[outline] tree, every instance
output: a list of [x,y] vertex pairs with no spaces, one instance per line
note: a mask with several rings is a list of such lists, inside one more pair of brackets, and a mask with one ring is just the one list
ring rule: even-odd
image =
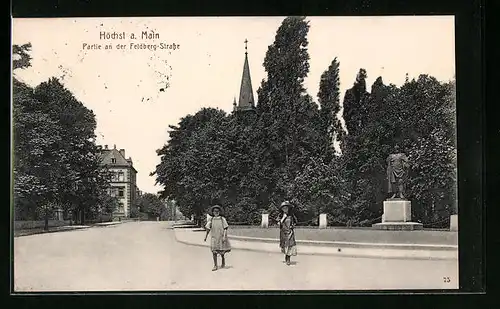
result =
[[48,115],[33,108],[39,103],[33,97],[33,90],[28,86],[14,79],[13,84],[13,120],[14,142],[14,201],[16,208],[25,207],[30,208],[23,210],[18,209],[17,214],[23,213],[28,216],[34,216],[37,212],[37,207],[43,207],[45,211],[46,226],[49,213],[48,202],[54,199],[58,191],[57,180],[59,165],[61,154],[58,147],[62,140],[58,123],[52,119]]
[[[54,207],[53,201],[57,193],[57,173],[59,166],[60,153],[57,148],[62,139],[60,135],[60,128],[59,124],[42,111],[37,108],[40,104],[33,95],[33,89],[24,83],[19,81],[14,74],[13,83],[13,121],[14,143],[14,205],[16,215],[22,218],[37,218],[41,212],[45,221],[45,229],[48,229],[48,218],[51,211]],[[13,45],[13,70],[29,68],[31,59],[29,53],[32,45],[28,43],[21,46]]]
[[[432,77],[421,75],[417,80],[407,81],[401,88],[391,85],[384,85],[381,77],[377,78],[369,95],[364,95],[361,101],[352,100],[362,91],[352,89],[346,96],[345,112],[347,113],[346,122],[348,133],[342,159],[346,163],[345,176],[349,185],[350,203],[356,224],[368,224],[382,212],[382,202],[387,196],[386,164],[385,160],[397,143],[410,158],[410,175],[406,195],[412,202],[413,218],[425,223],[434,222],[445,218],[453,212],[456,196],[456,152],[454,128],[454,101],[452,84],[442,84]],[[352,110],[352,106],[357,106],[359,111]]]
[[[107,171],[100,166],[100,150],[95,144],[95,130],[96,126],[95,115],[80,102],[54,77],[34,88],[18,81],[14,75],[13,86],[14,146],[14,190],[16,207],[26,207],[28,212],[37,213],[39,209],[43,209],[45,220],[45,228],[48,229],[48,218],[51,208],[62,206],[68,210],[88,212],[95,217],[108,184]],[[30,66],[30,43],[21,46],[13,45],[13,51],[15,55],[13,62],[14,69],[24,69]],[[24,211],[15,211],[20,214]]]
[[441,83],[433,77],[426,75],[420,75],[418,79],[409,81],[402,86],[399,98],[399,102],[403,119],[401,131],[402,139],[409,155],[411,166],[410,180],[408,187],[413,206],[414,216],[426,224],[445,220],[456,211],[456,183],[457,179],[455,105],[455,82]]
[[225,182],[221,167],[226,166],[228,158],[223,149],[224,134],[227,123],[226,114],[221,110],[210,108],[203,108],[194,115],[189,115],[181,119],[178,127],[171,127],[169,143],[157,152],[161,158],[161,162],[156,168],[152,175],[156,175],[156,181],[165,187],[161,197],[167,199],[176,199],[182,212],[189,215],[193,214],[199,222],[204,211],[209,205],[220,197],[223,190],[221,182]]
[[[254,130],[255,134],[253,146],[254,152],[254,157],[258,159],[254,167],[257,172],[267,184],[264,202],[276,205],[286,198],[288,185],[312,157],[318,156],[321,146],[321,136],[319,130],[319,111],[317,106],[305,92],[303,82],[309,71],[309,60],[307,35],[309,28],[308,22],[302,17],[287,17],[278,29],[273,44],[269,46],[264,62],[264,67],[267,73],[267,77],[258,91],[258,99],[257,110],[259,117]],[[267,175],[258,172],[259,169],[265,171]]]
[[156,194],[146,193],[136,199],[136,207],[138,207],[142,213],[147,213],[150,218],[156,218],[161,216],[165,209],[165,205]]
[[30,42],[22,45],[16,45],[14,44],[12,48],[13,59],[12,68],[13,66],[13,71],[17,69],[24,69],[30,67],[32,58],[31,58],[30,54],[32,46]]
[[318,97],[321,108],[320,112],[321,120],[321,133],[324,138],[324,158],[326,162],[330,162],[332,160],[335,153],[334,142],[337,141],[341,144],[344,138],[345,134],[338,116],[340,109],[340,98],[339,63],[336,57],[329,67],[321,76]]
[[[367,73],[365,69],[361,68],[356,77],[353,87],[347,90],[343,102],[343,117],[345,121],[346,128],[349,136],[345,138],[356,137],[358,130],[363,126],[363,120],[369,118],[365,111],[365,102],[369,94],[366,89],[366,83]],[[353,143],[346,142],[343,146],[347,152],[349,148]],[[343,148],[341,152],[345,152]]]
[[[376,190],[372,185],[372,178],[373,174],[371,168],[379,166],[378,159],[371,153],[375,150],[372,146],[377,144],[377,140],[372,140],[371,131],[367,128],[373,128],[370,112],[376,110],[374,102],[369,100],[371,95],[366,91],[366,80],[367,75],[365,69],[360,69],[356,77],[356,80],[352,88],[348,89],[344,97],[343,109],[343,115],[346,125],[347,133],[342,144],[342,150],[341,165],[345,168],[342,172],[342,177],[345,181],[347,194],[350,197],[348,202],[350,210],[346,211],[347,215],[350,219],[349,224],[366,224],[374,215],[371,209],[374,202],[374,197],[373,195]],[[378,84],[382,80],[377,80]]]
[[290,194],[297,207],[296,213],[300,221],[314,220],[308,222],[312,223],[316,221],[321,213],[327,213],[332,216],[334,224],[345,224],[350,219],[344,217],[344,211],[343,207],[345,204],[344,199],[346,198],[339,175],[336,164],[325,164],[322,159],[313,159],[297,176],[290,185]]
[[61,137],[64,142],[59,145],[61,156],[59,164],[61,168],[58,178],[59,182],[59,198],[62,204],[67,205],[76,212],[80,212],[81,223],[84,223],[86,212],[90,215],[92,211],[91,207],[98,203],[96,197],[100,195],[99,191],[105,190],[106,178],[101,174],[100,151],[94,142],[96,125],[94,113],[77,100],[70,91],[65,88],[57,78],[51,78],[48,82],[44,82],[35,88],[34,96],[40,104],[38,108],[58,122],[61,127]]

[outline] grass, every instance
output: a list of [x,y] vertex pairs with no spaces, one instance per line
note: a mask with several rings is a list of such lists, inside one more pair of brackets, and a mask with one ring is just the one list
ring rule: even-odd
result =
[[[302,228],[298,227],[295,231],[297,240],[337,241],[352,242],[385,243],[412,244],[433,244],[458,245],[458,233],[456,232],[434,230],[412,231],[385,231],[369,229],[331,228],[326,229],[310,228]],[[275,227],[266,228],[252,227],[241,227],[235,228],[229,227],[228,235],[264,238],[279,238],[279,229]]]

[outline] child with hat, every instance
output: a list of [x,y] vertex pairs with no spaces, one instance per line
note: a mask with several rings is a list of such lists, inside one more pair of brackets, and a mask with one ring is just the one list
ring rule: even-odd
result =
[[293,206],[289,201],[285,201],[281,204],[280,209],[281,213],[279,218],[277,219],[280,229],[280,245],[281,251],[285,256],[285,263],[289,266],[291,263],[291,256],[297,256],[296,243],[294,229],[295,225],[297,221],[295,217],[291,212]]
[[210,208],[209,213],[211,215],[211,219],[207,223],[205,227],[206,231],[206,235],[204,241],[206,241],[209,234],[211,234],[211,250],[213,255],[214,267],[212,270],[215,271],[218,269],[217,260],[217,255],[221,255],[221,268],[225,268],[225,256],[224,254],[231,251],[231,249],[227,235],[228,224],[225,218],[221,215],[222,211],[222,207],[218,205],[215,205]]

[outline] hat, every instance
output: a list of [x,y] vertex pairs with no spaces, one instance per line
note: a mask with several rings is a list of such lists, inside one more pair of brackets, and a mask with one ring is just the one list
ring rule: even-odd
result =
[[281,203],[280,208],[281,209],[286,206],[289,208],[292,208],[293,206],[289,201],[285,201]]
[[223,210],[221,206],[219,205],[215,205],[211,207],[210,206],[209,213],[209,214],[213,216],[213,213],[214,209],[219,209],[219,211],[222,215]]

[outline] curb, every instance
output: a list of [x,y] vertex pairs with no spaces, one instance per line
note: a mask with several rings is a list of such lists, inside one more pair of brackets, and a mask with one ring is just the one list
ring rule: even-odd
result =
[[62,226],[62,228],[58,229],[54,229],[54,226],[53,228],[48,230],[49,231],[45,231],[27,232],[29,233],[14,236],[15,238],[36,235],[52,233],[73,231],[87,229],[97,227],[97,228],[101,228],[118,225],[118,224],[122,224],[122,222],[113,223],[115,222],[111,223],[105,224],[97,224],[86,226],[76,226],[78,227],[70,226]]
[[67,232],[71,231],[82,230],[90,228],[92,226],[83,226],[81,227],[71,228],[55,230],[53,228],[52,230],[50,229],[47,231],[41,231],[29,233],[22,235],[13,236],[16,237],[14,238],[21,237],[36,235],[45,234],[63,232]]
[[[330,241],[330,246],[325,246],[322,242],[315,245],[309,245],[297,241],[305,245],[299,246],[299,254],[308,255],[335,256],[340,257],[390,259],[435,260],[458,260],[458,250],[452,250],[449,248],[439,251],[434,248],[434,250],[422,250],[424,249],[410,250],[408,247],[392,248],[377,246],[370,247],[366,246],[362,247],[346,246],[341,242],[335,242],[336,247],[332,247]],[[274,239],[255,239],[249,240],[250,236],[245,239],[236,239],[230,236],[229,238],[232,239],[232,248],[240,250],[281,254],[278,245],[278,241]],[[201,247],[210,247],[210,242],[205,243],[187,239],[183,239],[179,236],[183,233],[189,233],[190,231],[186,229],[180,232],[173,229],[177,242],[189,245]],[[249,246],[250,243],[257,244],[261,247]]]
[[[304,240],[296,240],[297,244],[313,246],[342,247],[358,248],[375,249],[394,249],[417,250],[428,250],[449,251],[453,251],[458,250],[458,245],[422,244],[382,243],[349,242],[341,241],[326,241]],[[231,239],[252,242],[256,242],[279,243],[279,239],[269,238],[264,238],[241,236],[233,236],[229,235],[228,237]]]
[[106,227],[122,224],[122,222],[108,222],[106,223],[101,223],[95,224],[91,227]]

